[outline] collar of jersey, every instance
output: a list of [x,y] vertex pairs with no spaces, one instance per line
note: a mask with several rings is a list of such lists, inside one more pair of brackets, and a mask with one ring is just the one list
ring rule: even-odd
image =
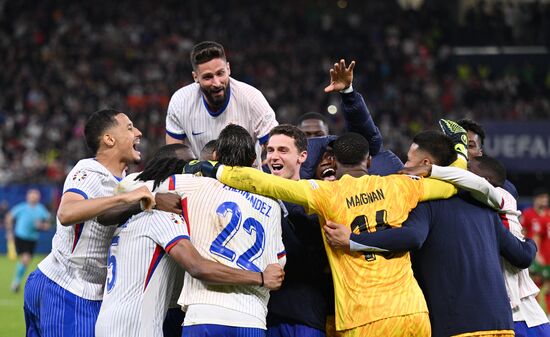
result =
[[218,111],[211,111],[204,96],[202,96],[203,103],[207,111],[212,117],[216,117],[223,113],[227,107],[229,103],[231,95],[231,88],[229,87],[227,91],[227,96],[225,101],[223,105]]

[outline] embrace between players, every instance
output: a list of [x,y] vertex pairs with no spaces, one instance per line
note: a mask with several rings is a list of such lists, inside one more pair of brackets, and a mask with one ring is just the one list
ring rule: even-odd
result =
[[[466,172],[468,139],[466,131],[453,121],[441,120],[442,133],[427,130],[414,137],[405,166],[392,152],[382,148],[382,138],[362,98],[352,87],[354,61],[347,67],[343,59],[330,70],[331,83],[324,91],[340,91],[348,132],[338,137],[326,136],[325,122],[315,118],[303,120],[300,127],[306,130],[317,124],[324,136],[307,140],[303,131],[291,125],[277,125],[274,113],[259,90],[232,78],[222,46],[213,42],[202,42],[191,53],[194,83],[177,90],[169,104],[166,127],[168,144],[157,151],[142,172],[124,176],[126,166],[142,157],[137,149],[141,134],[125,114],[115,110],[99,110],[86,123],[86,140],[95,157],[79,161],[65,181],[52,252],[32,273],[25,288],[25,314],[28,336],[323,336],[335,332],[325,328],[325,318],[334,312],[337,336],[388,336],[513,335],[515,329],[547,329],[548,319],[542,319],[531,301],[538,290],[525,272],[536,252],[536,246],[511,225],[517,218],[516,200],[504,191],[505,170],[489,157],[471,158]],[[266,148],[268,174],[250,166],[261,165],[261,144]],[[217,163],[191,161],[202,154],[210,154]],[[510,263],[503,276],[500,265],[500,255]],[[481,204],[479,200],[499,212],[511,229],[504,228],[498,213]],[[332,275],[325,274],[327,256]],[[429,175],[452,182],[418,177]],[[457,186],[472,193],[457,193]],[[334,304],[329,301],[334,288]],[[415,175],[393,174],[401,171]]]

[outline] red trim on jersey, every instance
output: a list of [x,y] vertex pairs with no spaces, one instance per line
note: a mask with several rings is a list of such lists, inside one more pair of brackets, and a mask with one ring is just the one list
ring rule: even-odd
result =
[[502,200],[500,204],[499,208],[502,210],[504,206],[505,200],[503,197]]
[[286,256],[286,251],[283,251],[277,254],[277,258],[280,259],[285,256]]
[[501,213],[499,213],[499,215],[504,226],[508,229],[510,229],[509,221],[506,215],[507,214]]
[[148,269],[147,276],[145,281],[144,290],[144,292],[155,270],[165,253],[164,249],[159,245],[156,246],[156,247]]
[[169,181],[169,187],[168,187],[171,191],[175,190],[175,175],[171,175],[173,176],[170,176]]
[[71,253],[74,252],[76,246],[81,236],[84,223],[80,223],[75,225],[75,236],[73,242],[72,250]]
[[180,241],[184,239],[190,240],[189,236],[183,235],[182,236],[178,236],[170,241],[165,248],[165,252],[169,254],[171,249]]
[[188,209],[188,202],[187,197],[186,197],[181,200],[181,203],[183,214],[184,219],[186,223],[188,234],[191,235],[189,218]]

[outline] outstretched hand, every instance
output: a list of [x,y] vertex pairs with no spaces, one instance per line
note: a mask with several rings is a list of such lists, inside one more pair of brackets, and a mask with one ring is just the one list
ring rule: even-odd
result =
[[330,69],[330,79],[331,83],[323,90],[327,93],[339,91],[343,90],[347,88],[352,84],[353,80],[353,70],[355,66],[355,61],[351,62],[347,68],[344,59],[340,59],[339,63],[335,63],[332,69]]
[[422,165],[411,167],[405,167],[401,169],[398,173],[400,174],[404,174],[417,176],[422,177],[429,177],[431,174],[432,164],[427,164],[429,165]]

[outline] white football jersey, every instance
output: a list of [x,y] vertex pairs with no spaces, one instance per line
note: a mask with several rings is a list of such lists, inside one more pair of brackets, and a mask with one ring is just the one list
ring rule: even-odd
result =
[[[201,255],[206,258],[232,267],[255,271],[263,271],[270,263],[277,263],[285,254],[281,229],[281,208],[276,200],[235,189],[222,184],[214,179],[185,175],[173,175],[159,186],[158,192],[174,190],[182,196],[182,203],[184,210],[184,217],[188,225],[191,241]],[[209,285],[191,277],[186,273],[185,280],[179,303],[185,309],[194,304],[204,304],[222,307],[246,314],[257,318],[265,329],[265,322],[269,292],[266,288],[254,286]],[[119,192],[127,192],[138,187],[142,184],[133,180],[136,175],[130,175],[118,185]],[[203,316],[203,320],[195,324],[215,324],[239,326],[239,322],[221,321],[214,317]],[[152,182],[147,182],[147,187],[152,188]]]
[[[502,257],[502,267],[505,283],[513,314],[513,321],[526,321],[528,327],[536,326],[544,323],[548,323],[548,319],[543,310],[537,302],[535,296],[539,293],[539,289],[531,278],[528,269],[520,269],[512,265]],[[517,209],[517,203],[515,199],[509,192],[502,188],[496,187],[502,196],[501,212],[499,214],[502,221],[509,229],[511,233],[519,239],[524,240],[522,232],[522,228],[518,217],[522,214]]]
[[259,90],[243,82],[230,78],[230,86],[228,92],[228,100],[220,112],[211,112],[205,102],[198,83],[187,85],[174,93],[169,104],[166,120],[166,131],[171,137],[182,140],[187,138],[197,159],[204,145],[211,140],[217,139],[222,129],[229,124],[236,124],[245,128],[251,135],[256,144],[257,159],[261,157],[261,148],[259,144],[267,142],[269,131],[278,124],[274,112],[265,98]]
[[[52,242],[52,252],[37,266],[45,275],[63,288],[80,297],[91,300],[101,300],[106,276],[106,264],[109,245],[116,226],[102,226],[94,219],[70,226],[62,226],[57,218],[56,232]],[[88,199],[110,196],[114,195],[114,190],[121,178],[113,176],[104,166],[93,158],[80,160],[70,172],[64,183],[63,193],[70,192],[77,193]]]
[[173,288],[172,283],[177,274],[179,265],[166,254],[182,239],[189,239],[187,228],[184,219],[179,215],[155,210],[151,212],[143,212],[133,216],[124,224],[118,227],[112,239],[109,251],[108,266],[108,275],[106,280],[103,301],[96,325],[96,337],[118,336],[145,337],[163,337],[162,325],[168,308]]

